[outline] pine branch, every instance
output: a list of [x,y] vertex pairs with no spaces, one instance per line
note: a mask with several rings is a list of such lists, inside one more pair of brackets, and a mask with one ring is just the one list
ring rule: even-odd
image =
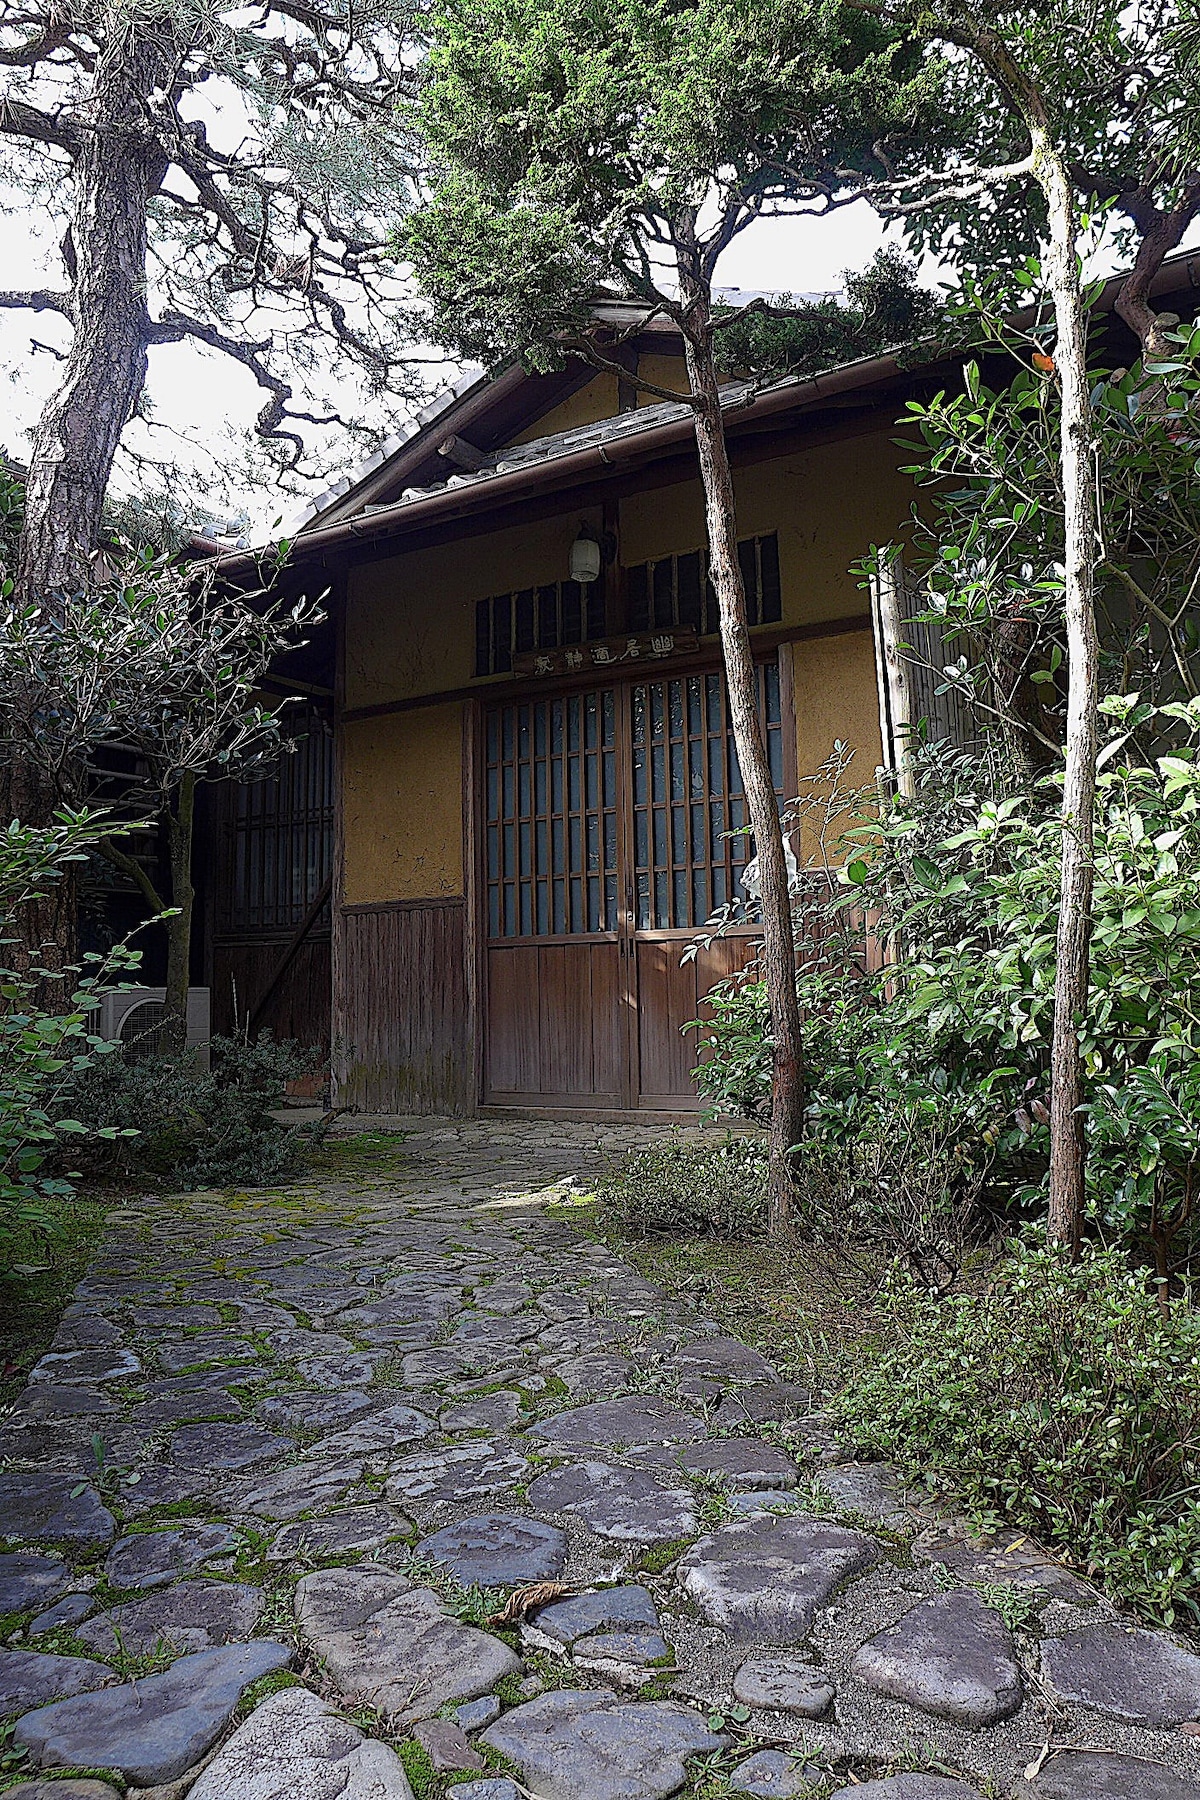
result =
[[70,294],[41,289],[29,290],[0,290],[0,308],[24,309],[36,312],[55,311],[69,319],[73,319],[73,307]]
[[192,338],[236,360],[250,370],[259,386],[271,396],[257,414],[256,429],[261,436],[289,443],[294,447],[293,467],[304,451],[304,441],[298,434],[281,429],[283,421],[289,414],[287,404],[293,393],[292,385],[273,372],[263,359],[263,353],[270,349],[270,340],[240,341],[220,331],[216,327],[172,309],[150,327],[149,343],[173,343]]
[[0,133],[57,148],[74,155],[79,147],[79,135],[76,127],[61,116],[55,116],[25,102],[0,95]]

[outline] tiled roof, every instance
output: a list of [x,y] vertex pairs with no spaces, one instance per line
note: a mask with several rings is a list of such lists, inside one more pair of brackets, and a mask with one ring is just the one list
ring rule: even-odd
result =
[[[542,464],[584,449],[602,446],[689,416],[691,409],[686,402],[663,402],[639,407],[590,424],[502,448],[489,455],[479,470],[453,472],[444,482],[404,489],[397,499],[386,503],[389,508],[446,491],[483,484],[493,477]],[[723,398],[726,408],[734,406],[753,391],[749,383],[740,383],[725,389]],[[383,505],[363,506],[361,517],[384,509]]]
[[[497,372],[471,367],[417,411],[373,453],[352,471],[299,507],[285,520],[282,535],[291,537],[321,517],[328,509],[425,432],[473,391],[487,389]],[[553,435],[497,451],[479,471],[456,472],[439,484],[403,490],[402,499],[416,498],[487,479],[488,475],[526,466],[606,440],[609,433],[617,437],[667,421],[681,410],[668,403],[638,407],[636,415],[624,414],[577,431]],[[615,299],[599,303],[594,311],[599,321],[624,325],[647,310],[641,303]],[[714,289],[715,302],[742,307],[756,300],[777,300],[781,297],[766,290]],[[827,292],[793,295],[788,298],[812,304],[835,296],[836,289]],[[354,516],[366,516],[379,506],[365,504]]]
[[492,375],[473,365],[402,423],[398,430],[384,439],[379,448],[330,486],[299,505],[284,521],[282,527],[275,526],[269,535],[291,537],[421,434],[475,388],[487,386]]

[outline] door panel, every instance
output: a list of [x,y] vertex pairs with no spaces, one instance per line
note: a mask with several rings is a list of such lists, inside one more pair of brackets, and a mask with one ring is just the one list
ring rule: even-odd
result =
[[[690,1073],[698,1061],[697,1037],[685,1028],[702,1013],[702,998],[719,978],[744,965],[756,934],[743,926],[681,963],[684,950],[711,917],[740,894],[739,879],[753,847],[743,832],[748,813],[730,726],[723,677],[715,672],[636,685],[630,697],[636,986],[638,1006],[637,1104],[647,1109],[692,1110],[700,1105]],[[783,794],[783,729],[777,664],[759,668],[761,714],[777,793]]]
[[[749,818],[729,722],[723,677],[715,672],[636,685],[631,694],[631,751],[636,930],[697,929],[738,896],[740,874],[752,851],[743,833]],[[766,663],[759,670],[762,713],[775,787],[783,797],[783,742],[778,665]]]
[[619,990],[620,947],[615,939],[491,946],[487,950],[488,981],[485,1048],[485,1101],[490,1104],[529,1105],[583,1105],[619,1109],[626,1105],[627,1026]]
[[501,1093],[523,1094],[540,1090],[540,1011],[538,995],[538,946],[529,944],[488,951],[488,969],[486,1066],[489,1086]]
[[619,922],[618,855],[617,692],[612,688],[490,709],[485,720],[485,773],[487,929],[488,940],[522,939],[616,931]]
[[651,938],[639,937],[636,944],[638,979],[638,1035],[639,1105],[647,1110],[698,1111],[702,1104],[691,1075],[701,1057],[697,1033],[685,1028],[707,1013],[703,998],[718,980],[743,967],[754,949],[754,934],[743,932],[718,939],[686,963],[680,960],[693,934]]
[[620,1109],[628,1104],[628,1018],[621,1001],[623,957],[620,939],[619,870],[618,692],[611,687],[584,694],[552,697],[489,710],[485,720],[485,867],[487,890],[487,995],[483,1099],[495,1104],[584,1105]]
[[[493,1104],[691,1111],[699,1105],[690,1075],[698,1054],[695,1034],[685,1032],[714,981],[745,963],[755,933],[742,926],[681,964],[683,952],[712,914],[735,899],[748,852],[746,804],[729,727],[723,679],[716,671],[492,707],[484,720],[484,869],[486,896],[484,1102]],[[777,667],[766,663],[760,671],[763,715],[777,788],[782,792],[783,732]]]
[[549,1093],[565,1096],[592,1096],[600,1103],[618,1106],[624,1103],[626,1053],[618,1000],[618,954],[614,942],[544,945],[539,950],[541,1076]]

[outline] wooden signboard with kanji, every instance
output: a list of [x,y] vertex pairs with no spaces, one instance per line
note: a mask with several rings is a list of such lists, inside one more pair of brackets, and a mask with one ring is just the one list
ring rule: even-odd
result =
[[660,663],[669,659],[696,652],[700,645],[696,632],[672,627],[558,648],[518,653],[514,659],[514,673],[525,676],[550,677],[578,674],[591,669],[602,670],[633,662]]

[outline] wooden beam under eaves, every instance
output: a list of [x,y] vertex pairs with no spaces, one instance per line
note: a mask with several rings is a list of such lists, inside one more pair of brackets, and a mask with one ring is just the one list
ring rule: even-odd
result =
[[476,472],[488,464],[489,459],[487,455],[460,435],[451,434],[437,445],[438,455],[464,471]]

